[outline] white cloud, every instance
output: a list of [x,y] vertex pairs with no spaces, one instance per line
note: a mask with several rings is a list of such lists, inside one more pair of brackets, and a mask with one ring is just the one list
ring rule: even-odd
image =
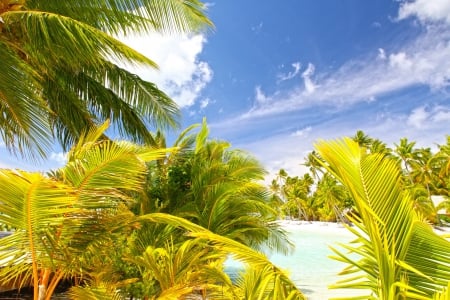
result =
[[450,121],[450,109],[441,109],[435,113],[432,118],[432,122],[433,121],[437,123],[442,123],[446,122],[449,123]]
[[206,98],[200,101],[200,107],[201,109],[205,109],[209,104],[210,103],[210,99],[208,98]]
[[[316,72],[313,64],[309,64],[308,68],[303,73],[304,84],[295,87],[287,91],[277,91],[272,94],[257,94],[257,100],[254,107],[242,115],[240,119],[245,119],[280,114],[319,105],[324,105],[338,107],[344,107],[378,98],[389,93],[415,86],[428,86],[432,89],[442,89],[450,86],[450,30],[445,30],[441,27],[433,27],[409,44],[405,45],[395,53],[388,54],[386,50],[380,51],[376,57],[370,56],[348,61],[339,68],[330,72],[318,73],[313,82],[312,77]],[[383,54],[386,59],[376,59]]]
[[450,0],[417,0],[411,1],[403,2],[400,7],[398,15],[398,19],[402,20],[409,17],[416,17],[423,22],[431,21],[433,22],[442,20],[450,23]]
[[384,49],[380,48],[378,50],[378,56],[377,56],[379,59],[384,60],[386,59],[386,54]]
[[426,111],[425,107],[419,107],[415,109],[414,109],[410,115],[409,115],[407,120],[407,124],[412,126],[418,129],[420,129],[426,126],[426,122],[429,117],[429,113],[430,112]]
[[420,106],[413,110],[407,119],[407,124],[412,126],[418,129],[424,129],[436,127],[440,125],[450,121],[450,108],[445,107],[441,106],[435,106],[431,108],[428,108],[424,106]]
[[308,136],[312,129],[312,127],[310,126],[307,127],[300,130],[297,130],[291,134],[291,136],[298,137],[304,137]]
[[291,65],[294,69],[293,71],[289,72],[286,74],[280,74],[276,77],[278,77],[278,82],[280,82],[292,79],[293,78],[299,74],[301,68],[301,64],[300,62],[296,62]]
[[62,165],[66,164],[67,160],[67,153],[62,152],[54,153],[56,152],[51,152],[49,159],[52,161],[56,162],[57,164],[62,166]]
[[266,96],[259,85],[255,89],[255,100],[257,104],[258,105],[262,105],[266,104],[269,100]]
[[201,92],[212,79],[213,73],[209,65],[205,62],[198,59],[199,54],[201,53],[206,42],[206,38],[202,34],[192,35],[181,34],[175,35],[162,35],[157,33],[153,33],[145,36],[119,37],[121,41],[145,55],[158,64],[160,70],[126,67],[136,73],[145,80],[150,81],[156,84],[182,107],[192,106],[198,99]]
[[307,154],[313,150],[313,146],[319,139],[324,140],[336,139],[346,136],[353,136],[359,128],[371,137],[378,138],[387,143],[388,147],[394,148],[394,143],[398,143],[401,138],[406,137],[410,140],[417,142],[416,147],[432,147],[436,144],[442,144],[446,142],[445,137],[448,133],[448,124],[450,120],[450,108],[441,106],[419,106],[409,112],[402,114],[382,114],[378,118],[357,124],[347,118],[317,123],[313,130],[307,127],[294,133],[290,132],[285,132],[248,143],[238,147],[247,150],[254,154],[265,166],[269,173],[267,184],[280,169],[284,169],[292,176],[301,175],[309,170],[302,165]]
[[373,28],[381,28],[382,26],[380,22],[373,22],[372,25]]
[[391,67],[405,69],[403,70],[408,70],[413,66],[413,62],[408,58],[407,58],[405,53],[404,52],[400,52],[398,53],[389,55],[389,63]]
[[312,75],[313,77],[315,70],[315,68],[313,64],[309,63],[307,69],[302,73],[302,77],[304,80],[305,91],[308,95],[309,94],[313,93],[316,89],[317,86],[314,83],[311,78]]

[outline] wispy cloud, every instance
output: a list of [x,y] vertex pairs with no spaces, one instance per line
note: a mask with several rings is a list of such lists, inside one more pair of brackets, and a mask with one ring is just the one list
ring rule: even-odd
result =
[[314,90],[315,92],[317,86],[316,85],[313,81],[311,77],[313,76],[315,71],[315,67],[313,64],[309,63],[307,69],[302,73],[302,77],[304,80],[305,91],[307,95],[314,93]]
[[206,37],[200,34],[194,35],[179,34],[169,35],[162,35],[157,33],[154,33],[143,36],[119,37],[120,40],[156,62],[159,66],[159,70],[127,67],[144,79],[154,83],[171,97],[182,107],[188,107],[193,105],[199,98],[202,91],[211,80],[213,76],[213,72],[208,63],[198,59],[199,54],[201,53],[206,42]]
[[440,89],[450,86],[450,31],[448,27],[440,25],[431,27],[414,41],[390,53],[386,50],[381,48],[374,50],[373,54],[359,59],[350,60],[334,71],[317,73],[313,64],[309,64],[307,69],[302,73],[303,83],[287,91],[277,91],[269,96],[262,92],[262,88],[257,88],[255,105],[247,112],[242,115],[242,119],[259,117],[284,113],[319,105],[325,105],[337,107],[345,107],[361,102],[370,101],[392,92],[415,86],[428,86],[432,89]]
[[312,127],[310,126],[307,127],[299,130],[297,130],[291,134],[291,136],[296,137],[304,137],[308,136],[308,134],[312,131]]
[[292,63],[291,67],[292,66],[294,70],[287,73],[278,74],[277,76],[278,78],[277,83],[284,81],[289,80],[295,77],[299,74],[301,67],[301,63],[299,62],[294,62],[296,63]]

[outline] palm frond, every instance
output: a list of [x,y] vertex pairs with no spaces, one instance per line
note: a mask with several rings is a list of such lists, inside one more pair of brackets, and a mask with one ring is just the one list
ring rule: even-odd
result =
[[359,277],[339,283],[334,287],[344,287],[369,288],[381,299],[389,299],[395,295],[401,295],[416,299],[425,299],[447,284],[450,279],[450,243],[434,233],[429,225],[425,224],[413,209],[412,202],[408,191],[403,189],[401,182],[401,175],[397,162],[379,154],[366,155],[357,144],[349,139],[345,139],[337,141],[317,143],[316,147],[326,162],[325,167],[348,188],[354,199],[359,217],[353,219],[360,232],[352,230],[356,235],[358,243],[354,246],[343,246],[361,257],[360,259],[352,259],[337,250],[338,259],[349,264],[346,273],[350,274],[361,270],[366,277]]
[[271,299],[287,299],[282,297],[284,295],[288,295],[289,299],[305,299],[301,292],[298,290],[285,273],[272,264],[264,254],[257,252],[242,244],[225,237],[215,234],[202,227],[182,218],[166,214],[157,213],[153,213],[138,217],[138,219],[144,221],[169,224],[173,226],[182,228],[188,231],[187,235],[199,239],[206,242],[216,250],[221,252],[224,257],[230,254],[237,260],[249,264],[258,269],[270,268],[272,270],[271,275],[275,283],[273,290],[284,290],[280,297]]
[[0,276],[7,281],[15,279],[19,281],[23,280],[27,281],[31,277],[37,289],[38,268],[44,267],[53,269],[58,257],[50,255],[52,244],[48,236],[57,231],[65,219],[64,216],[73,213],[78,210],[74,206],[76,200],[74,191],[71,187],[44,177],[40,174],[5,170],[0,170],[0,222],[15,229],[12,235],[0,240],[0,260],[9,262],[6,268],[0,269]]
[[44,87],[44,91],[49,107],[55,112],[50,117],[57,137],[63,146],[68,147],[79,137],[83,129],[92,127],[109,119],[116,133],[140,143],[152,144],[154,139],[148,130],[150,125],[163,129],[178,126],[176,120],[179,116],[179,111],[176,103],[154,85],[141,79],[137,76],[108,62],[104,62],[103,67],[87,68],[82,71],[73,72],[70,68],[60,67],[56,72],[58,80],[48,79]]
[[198,31],[207,26],[212,26],[212,22],[208,18],[205,13],[205,5],[201,2],[197,0],[147,0],[143,1],[137,0],[97,0],[93,1],[85,0],[78,1],[74,4],[69,2],[59,3],[54,3],[50,1],[31,0],[27,2],[27,8],[42,10],[64,15],[83,22],[110,33],[119,33],[142,32],[156,31],[165,33]]
[[[25,64],[22,60],[10,47],[9,43],[0,37],[0,72],[0,137],[10,151],[23,155],[29,153],[31,157],[40,156],[44,156],[49,147],[50,133],[49,127],[46,118],[49,113],[42,98],[37,91],[39,90],[38,75],[29,65]],[[28,151],[35,148],[37,153],[30,152]]]
[[[150,66],[156,67],[155,63],[149,59],[116,39],[101,31],[84,23],[68,17],[48,12],[36,11],[11,11],[3,14],[4,26],[3,32],[11,32],[20,37],[20,41],[28,59],[33,63],[36,68],[40,68],[51,74],[51,70],[53,70],[55,65],[65,66],[74,70],[79,70],[86,66],[101,66],[106,58],[113,59],[131,64],[144,64]],[[12,40],[18,39],[11,36]]]

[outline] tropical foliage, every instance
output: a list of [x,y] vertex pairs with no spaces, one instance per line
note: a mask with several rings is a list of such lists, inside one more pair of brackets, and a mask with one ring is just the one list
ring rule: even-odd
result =
[[[151,212],[136,214],[132,211],[146,196],[147,177],[149,173],[148,162],[163,159],[172,149],[158,149],[140,146],[127,142],[102,139],[107,123],[97,129],[89,131],[70,151],[67,165],[47,176],[37,173],[8,170],[0,171],[0,222],[14,229],[12,235],[0,240],[0,259],[3,263],[0,273],[2,284],[9,282],[20,287],[33,286],[35,299],[50,299],[60,281],[70,282],[73,286],[68,295],[74,299],[122,299],[129,296],[144,298],[177,299],[191,294],[223,295],[223,299],[242,299],[242,287],[234,285],[223,269],[224,259],[230,255],[257,270],[273,270],[264,274],[264,285],[255,296],[261,299],[303,299],[302,295],[283,272],[271,264],[265,256],[243,244],[249,237],[235,240],[214,233],[206,228],[179,217],[165,213]],[[249,233],[253,230],[248,210],[243,209],[240,217],[234,212],[233,217],[247,220]],[[239,181],[239,174],[228,173],[229,179]],[[242,189],[247,190],[248,180],[241,181]],[[245,224],[239,224],[237,231],[245,231]],[[254,206],[253,214],[257,213],[261,205]],[[211,221],[221,216],[212,213]],[[252,235],[268,236],[258,231]],[[236,188],[240,185],[236,183],[231,187]]]
[[[401,170],[403,188],[409,189],[415,212],[419,213],[431,223],[440,224],[441,218],[449,220],[442,212],[450,212],[449,198],[450,182],[450,137],[447,137],[447,144],[439,145],[434,153],[430,148],[415,148],[415,143],[403,137],[398,144],[394,144],[395,148],[391,149],[382,141],[368,136],[362,131],[358,131],[351,139],[360,146],[364,153],[378,154],[396,160]],[[327,169],[323,167],[323,159],[317,151],[312,151],[305,159],[304,165],[309,167],[309,172],[301,177],[291,177],[282,169],[272,183],[272,190],[281,202],[281,208],[280,215],[306,220],[337,221],[345,221],[345,212],[351,212],[354,205],[352,198],[345,187],[330,175]],[[439,205],[435,205],[433,199],[440,196],[443,200]]]
[[0,0],[0,98],[0,137],[10,150],[21,155],[28,154],[44,156],[52,138],[56,137],[66,151],[86,128],[90,128],[109,119],[115,127],[115,132],[138,142],[151,142],[148,124],[165,127],[176,126],[179,112],[175,103],[152,83],[146,81],[118,66],[117,62],[156,68],[154,62],[122,43],[112,36],[156,32],[194,32],[212,24],[205,15],[204,6],[200,1],[160,0],[96,0],[66,1],[22,0],[18,1]]
[[[356,227],[347,227],[356,237],[353,244],[341,245],[346,251],[354,255],[349,255],[342,251],[332,248],[336,254],[335,259],[347,263],[348,267],[340,274],[352,276],[335,284],[331,288],[355,288],[369,290],[369,294],[363,299],[426,299],[444,297],[444,291],[450,280],[450,242],[434,233],[432,229],[414,209],[410,190],[404,187],[401,171],[396,160],[379,153],[369,154],[355,142],[348,138],[331,142],[320,142],[315,146],[323,161],[323,166],[348,189],[354,200],[357,213],[349,218]],[[361,299],[361,297],[347,297],[344,299]],[[443,294],[433,295],[437,292]]]
[[[166,157],[151,164],[148,185],[148,191],[146,199],[142,202],[140,206],[167,213],[185,218],[213,232],[240,242],[256,249],[264,247],[288,252],[288,241],[285,234],[275,222],[277,217],[277,211],[269,204],[270,194],[265,186],[261,183],[266,173],[262,165],[249,154],[239,150],[231,149],[229,142],[214,140],[208,140],[208,130],[205,120],[198,133],[192,134],[193,127],[182,133],[173,146],[177,150],[172,152]],[[157,134],[157,140],[163,139],[162,134]],[[164,143],[160,146],[165,147]]]

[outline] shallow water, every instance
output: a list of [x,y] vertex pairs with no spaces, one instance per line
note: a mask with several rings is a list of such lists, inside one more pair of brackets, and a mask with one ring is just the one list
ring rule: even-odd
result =
[[331,259],[327,256],[334,254],[328,245],[335,245],[339,242],[346,243],[354,239],[354,236],[346,229],[337,224],[308,224],[302,223],[301,225],[289,226],[285,226],[290,238],[296,246],[295,252],[290,255],[286,256],[278,254],[271,255],[270,259],[273,263],[287,271],[291,278],[305,295],[311,300],[320,300],[327,299],[331,297],[340,297],[358,294],[364,295],[368,293],[351,290],[329,290],[327,286],[343,278],[337,275],[346,265],[342,263]]
[[[287,271],[293,281],[309,300],[322,300],[334,297],[341,297],[357,295],[367,295],[367,293],[355,290],[329,290],[328,285],[335,283],[337,280],[345,278],[337,275],[345,266],[343,263],[327,258],[334,253],[329,249],[329,245],[335,245],[339,242],[344,243],[350,242],[354,237],[351,233],[341,226],[337,224],[297,222],[298,223],[284,223],[283,227],[288,231],[289,237],[294,243],[296,247],[294,252],[286,256],[279,254],[275,254],[269,255],[270,260],[279,267]],[[239,264],[231,262],[230,268],[237,268]]]

